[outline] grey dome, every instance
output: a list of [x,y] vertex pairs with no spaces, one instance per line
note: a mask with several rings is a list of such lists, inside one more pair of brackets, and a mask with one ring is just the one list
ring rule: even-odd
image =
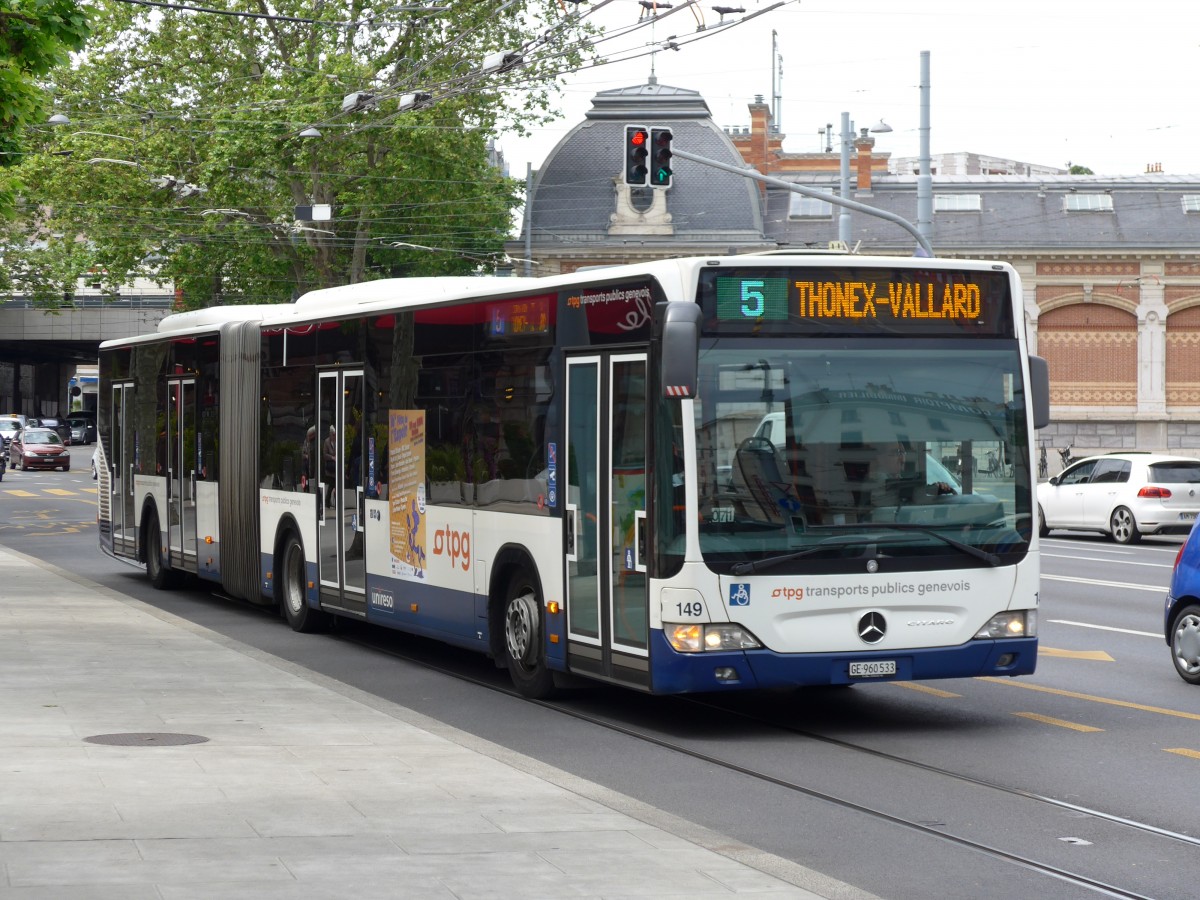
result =
[[[743,158],[727,135],[713,122],[709,108],[698,92],[653,83],[605,91],[593,97],[593,106],[584,119],[559,142],[539,170],[531,191],[529,220],[533,245],[586,244],[715,244],[723,249],[730,243],[763,243],[763,207],[759,189],[753,180],[676,157],[673,161],[673,184],[665,192],[672,233],[609,233],[624,170],[624,133],[625,125],[670,126],[675,147],[730,165],[745,167]],[[634,188],[634,199],[647,200],[652,189]]]

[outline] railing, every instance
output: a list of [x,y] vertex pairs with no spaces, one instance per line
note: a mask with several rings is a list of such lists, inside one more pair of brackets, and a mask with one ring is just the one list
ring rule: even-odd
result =
[[169,309],[174,306],[174,295],[163,294],[112,298],[100,296],[79,295],[68,301],[62,301],[52,307],[36,303],[28,298],[6,298],[0,302],[0,308],[19,309],[95,309],[104,307],[117,308],[144,308]]

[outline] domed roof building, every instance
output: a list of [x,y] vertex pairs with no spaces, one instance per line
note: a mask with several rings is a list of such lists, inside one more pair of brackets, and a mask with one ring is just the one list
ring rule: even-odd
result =
[[[521,242],[510,244],[511,255],[538,260],[540,276],[586,267],[678,255],[751,252],[776,246],[764,234],[763,195],[756,183],[748,178],[674,157],[672,187],[631,186],[624,183],[626,125],[671,128],[674,146],[719,162],[746,169],[744,158],[728,135],[714,123],[708,106],[697,91],[660,85],[652,76],[648,84],[604,91],[594,96],[591,111],[554,148],[538,171],[531,190]],[[688,185],[687,191],[675,188],[675,181]]]

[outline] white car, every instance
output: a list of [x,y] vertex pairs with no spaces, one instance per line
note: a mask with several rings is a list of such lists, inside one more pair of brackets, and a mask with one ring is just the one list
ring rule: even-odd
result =
[[1145,534],[1188,534],[1200,511],[1200,459],[1140,452],[1128,452],[1089,457],[1074,462],[1060,474],[1037,486],[1039,533],[1044,537],[1053,529],[1087,530],[1108,534],[1115,541],[1123,544],[1136,543]]

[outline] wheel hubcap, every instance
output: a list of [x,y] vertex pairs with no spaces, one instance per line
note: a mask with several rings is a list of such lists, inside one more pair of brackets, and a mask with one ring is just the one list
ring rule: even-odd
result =
[[1124,511],[1119,511],[1113,515],[1113,527],[1114,535],[1121,541],[1128,539],[1131,529],[1131,518],[1130,514]]
[[1186,616],[1177,623],[1173,645],[1176,662],[1180,669],[1190,675],[1194,675],[1200,672],[1200,617],[1194,616]]
[[510,600],[506,611],[505,634],[508,653],[512,659],[524,665],[530,664],[536,651],[534,636],[536,632],[537,614],[536,602],[533,593],[526,592]]

